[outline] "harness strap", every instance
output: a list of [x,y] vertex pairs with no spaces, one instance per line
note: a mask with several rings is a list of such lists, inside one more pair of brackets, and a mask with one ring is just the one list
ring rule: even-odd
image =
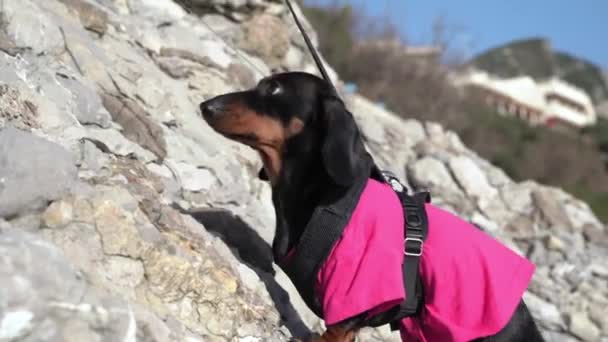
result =
[[417,314],[421,308],[424,300],[422,283],[419,270],[420,257],[422,254],[424,242],[428,234],[428,220],[424,206],[424,204],[430,202],[430,194],[427,192],[421,192],[410,196],[404,193],[399,194],[405,210],[406,216],[406,220],[404,236],[404,250],[403,273],[404,284],[406,292],[406,299],[399,307],[399,309],[391,323],[392,330],[398,330],[398,323],[403,318]]
[[[309,308],[319,317],[323,318],[322,306],[315,292],[318,271],[329,255],[334,245],[340,238],[353,213],[368,180],[368,176],[363,176],[352,186],[346,190],[342,188],[331,191],[327,199],[330,203],[316,208],[302,235],[292,256],[279,264],[292,281],[301,296]],[[370,173],[372,178],[382,179],[380,172],[370,161]]]
[[[320,318],[324,318],[322,306],[315,292],[316,277],[319,269],[330,253],[336,241],[338,241],[354,210],[367,183],[367,177],[358,180],[355,185],[346,190],[337,190],[328,197],[335,198],[326,205],[317,207],[307,225],[293,254],[286,260],[276,260],[295,285],[299,293],[309,308]],[[373,316],[366,319],[366,325],[375,327],[390,323],[392,329],[396,330],[401,319],[418,314],[423,302],[423,289],[418,270],[424,242],[428,232],[428,221],[424,205],[431,200],[428,192],[417,193],[412,196],[408,195],[405,187],[391,174],[379,171],[373,164],[371,170],[371,178],[390,184],[401,202],[405,212],[403,276],[406,298],[402,303],[382,313]]]
[[399,305],[394,307],[387,311],[368,318],[368,325],[375,327],[390,323],[391,330],[399,330],[399,322],[406,317],[417,315],[422,307],[424,299],[422,282],[419,273],[420,256],[422,255],[424,241],[425,241],[428,234],[428,220],[424,204],[430,202],[430,194],[427,192],[421,192],[417,193],[412,196],[408,195],[406,189],[392,173],[384,172],[383,174],[387,181],[393,188],[403,206],[405,215],[404,220],[405,225],[404,230],[404,243],[403,280],[406,296],[405,300]]
[[352,212],[360,195],[360,191],[352,191],[340,201],[333,206],[317,208],[314,213],[292,257],[284,264],[280,265],[298,289],[300,294],[307,305],[317,316],[323,317],[322,306],[315,292],[316,276],[320,267],[327,258],[334,244],[341,236],[343,230],[338,227],[345,227],[350,217],[347,213]]

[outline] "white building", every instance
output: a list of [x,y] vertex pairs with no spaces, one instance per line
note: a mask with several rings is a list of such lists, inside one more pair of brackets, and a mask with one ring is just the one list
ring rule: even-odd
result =
[[572,124],[579,127],[596,124],[597,118],[593,104],[589,96],[582,90],[561,80],[555,78],[539,84],[539,88],[543,93],[547,103],[546,110],[550,125],[554,120],[558,120]]
[[506,79],[496,78],[483,71],[473,71],[455,78],[455,83],[472,87],[480,91],[487,103],[497,108],[500,113],[508,113],[526,120],[533,124],[544,124],[551,126],[558,124],[565,124],[569,126],[580,127],[596,124],[597,117],[590,97],[582,90],[564,81],[554,78],[542,82],[538,82],[528,76],[523,76]]

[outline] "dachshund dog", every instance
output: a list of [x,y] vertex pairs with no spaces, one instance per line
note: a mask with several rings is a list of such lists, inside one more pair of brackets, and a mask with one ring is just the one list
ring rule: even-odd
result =
[[[276,260],[283,257],[296,246],[313,213],[329,187],[349,188],[366,171],[364,161],[370,158],[353,117],[331,85],[316,76],[300,72],[290,72],[273,75],[262,80],[253,89],[221,95],[204,102],[200,106],[201,113],[205,121],[217,132],[228,138],[249,146],[258,152],[263,162],[259,177],[270,182],[277,223],[272,249]],[[504,315],[504,319],[494,330],[475,336],[469,336],[465,340],[486,341],[539,341],[543,340],[521,297],[531,275],[530,271],[513,303]],[[326,333],[313,341],[353,341],[357,333],[364,326],[363,311],[327,325]],[[422,341],[459,341],[456,335],[439,339],[432,334],[415,338]],[[412,318],[423,330],[430,318]],[[437,292],[441,293],[443,287],[455,286],[454,284],[437,282]],[[454,313],[462,312],[463,308],[450,308]],[[470,287],[480,286],[484,289],[486,284],[471,284]],[[431,223],[429,230],[431,234],[435,229]],[[477,304],[476,300],[468,302],[472,306]],[[374,210],[373,215],[384,215]],[[474,234],[486,234],[480,231]],[[476,295],[483,297],[483,292]]]

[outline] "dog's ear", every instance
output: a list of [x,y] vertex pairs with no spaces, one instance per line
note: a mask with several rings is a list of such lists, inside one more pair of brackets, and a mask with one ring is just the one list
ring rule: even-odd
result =
[[345,107],[344,103],[338,98],[334,96],[330,96],[323,100],[323,110],[321,119],[324,125],[325,131],[325,136],[321,150],[322,158],[326,171],[336,184],[343,186],[349,186],[354,183],[359,173],[364,172],[365,160],[367,153],[361,139],[359,131],[353,116]]
[[269,178],[263,166],[258,173],[258,178],[263,181],[268,181],[269,179]]

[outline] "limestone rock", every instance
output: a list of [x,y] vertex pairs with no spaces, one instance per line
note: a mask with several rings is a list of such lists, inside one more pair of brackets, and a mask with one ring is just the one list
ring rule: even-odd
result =
[[545,220],[551,225],[562,225],[569,226],[570,222],[568,216],[564,212],[564,210],[560,203],[557,200],[555,195],[549,190],[542,190],[533,191],[532,195]]
[[597,341],[600,336],[600,331],[597,326],[594,325],[585,313],[578,312],[570,315],[569,320],[569,328],[572,333],[584,341]]
[[37,137],[31,134],[10,127],[0,130],[0,217],[7,217],[16,215],[26,210],[40,207],[50,200],[57,199],[70,190],[76,181],[76,169],[74,156],[60,146]]
[[37,119],[38,115],[37,107],[31,102],[23,98],[19,89],[7,84],[2,84],[0,87],[0,128],[2,128],[8,124],[10,124],[17,128],[25,130],[40,127]]
[[87,29],[102,35],[107,31],[108,20],[108,14],[94,2],[90,2],[86,0],[59,0],[77,13],[83,26]]
[[0,234],[0,253],[3,257],[0,263],[0,279],[3,285],[0,291],[0,306],[3,310],[0,316],[0,339],[5,340],[36,341],[70,341],[119,340],[134,341],[138,328],[131,309],[128,304],[106,294],[102,290],[93,288],[70,266],[68,261],[59,249],[41,238],[15,229]]
[[159,22],[168,21],[176,21],[182,19],[187,13],[179,6],[170,0],[128,0],[127,2],[129,10],[132,14]]
[[106,94],[102,95],[104,105],[112,115],[113,120],[120,124],[123,127],[125,136],[134,142],[142,146],[155,153],[158,159],[163,160],[166,156],[166,144],[162,130],[157,124],[148,118],[143,108],[134,101],[127,98]]
[[428,157],[421,159],[409,167],[409,173],[416,185],[420,187],[455,192],[459,192],[458,186],[454,181],[445,165],[438,160]]
[[61,140],[66,140],[69,142],[77,141],[83,139],[91,142],[100,150],[106,153],[111,153],[118,156],[133,156],[145,162],[149,162],[157,159],[156,155],[140,146],[132,142],[115,129],[85,128],[75,127],[71,127],[61,133]]
[[290,40],[285,23],[277,17],[266,14],[261,14],[254,17],[244,24],[244,36],[240,44],[243,49],[256,55],[273,64],[276,64],[283,60],[289,48]]
[[43,222],[46,227],[53,228],[60,227],[65,225],[73,219],[73,209],[71,204],[67,202],[63,201],[58,201],[52,203],[45,211],[43,215]]
[[60,53],[64,47],[64,42],[60,28],[57,22],[54,21],[50,14],[41,7],[39,2],[28,0],[8,0],[3,2],[3,17],[9,21],[6,25],[6,30],[7,34],[14,42],[16,46],[23,48],[31,49],[35,54],[46,53]]
[[496,195],[497,191],[489,184],[486,176],[478,165],[473,162],[470,158],[463,156],[460,156],[450,159],[449,164],[456,180],[468,195],[477,198],[486,197],[490,198]]

